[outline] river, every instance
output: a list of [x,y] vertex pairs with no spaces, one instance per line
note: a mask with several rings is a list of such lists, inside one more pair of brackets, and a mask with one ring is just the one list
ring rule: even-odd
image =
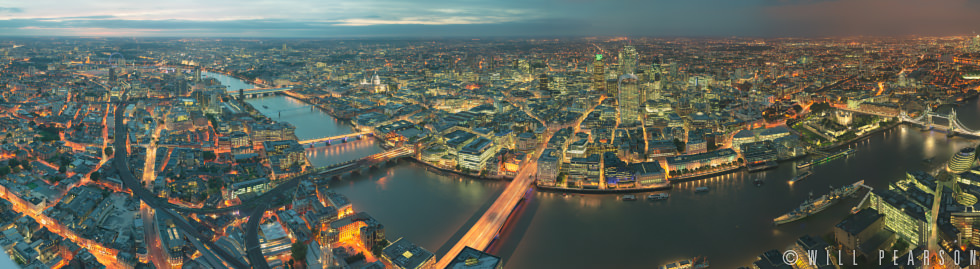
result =
[[[489,252],[502,257],[507,268],[655,268],[666,263],[697,256],[705,256],[716,268],[732,268],[749,265],[761,253],[770,249],[785,249],[805,234],[821,236],[831,231],[834,225],[844,218],[860,199],[849,199],[807,219],[776,227],[771,226],[771,219],[795,208],[812,193],[818,196],[827,192],[830,186],[840,186],[864,179],[870,187],[884,188],[891,182],[904,177],[905,170],[914,169],[930,170],[943,164],[958,149],[976,144],[975,140],[959,137],[948,138],[944,133],[922,130],[911,126],[900,126],[885,132],[876,134],[852,145],[859,151],[854,155],[813,167],[813,175],[791,186],[786,182],[797,173],[794,163],[783,163],[776,169],[754,173],[741,172],[682,184],[674,187],[667,201],[621,201],[619,195],[564,195],[547,192],[537,192],[523,204]],[[331,188],[348,196],[357,210],[367,212],[383,223],[390,241],[403,237],[441,256],[482,212],[505,187],[506,182],[475,180],[428,171],[424,166],[408,162],[402,163],[362,176],[335,181]],[[321,111],[302,108],[307,105],[283,95],[247,100],[267,116],[295,124],[300,139],[347,133],[352,130]],[[381,151],[376,142],[365,140],[307,150],[312,163],[320,166],[362,157]],[[960,120],[971,128],[980,129],[980,107],[975,100],[957,109]],[[697,186],[710,186],[710,192],[702,194],[692,193]],[[751,181],[760,176],[767,183],[757,188]],[[933,157],[935,162],[924,164],[923,159]]]

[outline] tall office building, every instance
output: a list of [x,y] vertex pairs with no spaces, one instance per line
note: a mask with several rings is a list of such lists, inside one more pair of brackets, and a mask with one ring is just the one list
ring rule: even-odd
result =
[[602,63],[603,55],[601,54],[596,54],[594,63],[593,64],[592,76],[593,84],[593,90],[600,91],[606,91],[605,75],[605,71],[603,61]]
[[548,89],[552,95],[565,94],[567,89],[566,86],[566,78],[560,75],[550,76],[548,83],[549,83]]
[[933,195],[922,192],[918,192],[911,189],[915,193],[911,196],[905,191],[898,189],[887,190],[877,189],[872,192],[867,201],[870,208],[874,209],[885,216],[883,223],[886,229],[895,233],[899,237],[915,246],[924,245],[928,240],[932,226],[931,209],[922,205],[921,201],[932,202]]
[[540,90],[544,92],[548,92],[549,90],[549,76],[546,74],[540,74],[538,79],[539,85],[539,90]]
[[530,73],[530,63],[525,59],[518,59],[515,65],[518,70],[522,73],[526,74]]
[[117,76],[116,71],[114,67],[110,67],[108,77],[109,75],[109,81],[111,82],[115,82],[117,78]]
[[969,47],[971,52],[980,52],[980,35],[977,35],[977,36],[971,39],[969,43],[970,43]]
[[638,78],[632,74],[625,74],[619,77],[618,86],[619,98],[618,96],[620,119],[620,126],[629,127],[637,126],[640,122],[639,117],[640,104],[646,99],[641,97],[640,89],[638,86]]
[[638,58],[638,54],[634,47],[628,44],[619,54],[619,74],[623,75],[628,74],[635,74],[637,65]]

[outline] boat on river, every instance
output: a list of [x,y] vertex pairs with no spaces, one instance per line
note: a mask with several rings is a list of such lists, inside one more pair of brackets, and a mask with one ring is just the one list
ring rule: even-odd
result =
[[796,221],[818,213],[828,208],[832,205],[847,197],[853,195],[865,181],[861,180],[858,182],[835,189],[834,189],[829,193],[814,199],[807,199],[797,208],[790,212],[773,219],[773,224],[778,225]]

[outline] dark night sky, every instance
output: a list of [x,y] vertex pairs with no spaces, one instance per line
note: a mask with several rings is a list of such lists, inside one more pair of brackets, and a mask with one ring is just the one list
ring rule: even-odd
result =
[[794,36],[906,35],[966,35],[980,30],[980,0],[633,0],[367,0],[349,1],[327,0],[166,0],[102,0],[96,1],[0,0],[0,35],[85,36],[270,37],[285,37],[488,36],[754,36],[771,37]]

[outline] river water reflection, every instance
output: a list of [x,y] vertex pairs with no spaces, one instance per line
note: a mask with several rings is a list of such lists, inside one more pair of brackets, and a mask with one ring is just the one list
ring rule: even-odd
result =
[[[665,263],[696,256],[706,256],[716,268],[728,268],[749,265],[756,256],[769,249],[784,249],[805,233],[818,236],[828,233],[860,199],[848,199],[815,216],[778,227],[772,226],[771,220],[799,205],[809,194],[822,195],[832,187],[863,180],[873,188],[885,188],[888,183],[903,177],[907,169],[930,170],[942,164],[958,149],[976,144],[976,140],[960,137],[948,138],[944,133],[922,130],[911,126],[900,126],[853,144],[857,154],[813,167],[813,175],[791,186],[786,182],[798,172],[794,163],[783,163],[776,169],[755,173],[741,172],[677,185],[667,201],[621,201],[618,195],[566,195],[537,191],[522,207],[489,252],[503,257],[507,268],[655,268]],[[335,182],[331,188],[348,196],[358,211],[366,211],[383,223],[390,240],[404,237],[442,256],[464,231],[459,230],[475,221],[508,182],[475,180],[435,172],[415,163],[404,161],[398,164],[363,175]],[[247,100],[267,116],[295,124],[298,138],[303,139],[350,133],[350,127],[317,110],[289,97],[274,96]],[[374,140],[363,140],[307,150],[313,165],[322,166],[362,157],[382,151]],[[957,109],[962,122],[971,128],[980,129],[980,112],[976,100]],[[692,190],[699,186],[710,186],[710,192],[696,195]],[[757,188],[751,181],[760,176],[767,183]],[[934,157],[934,163],[925,163],[922,159]]]

